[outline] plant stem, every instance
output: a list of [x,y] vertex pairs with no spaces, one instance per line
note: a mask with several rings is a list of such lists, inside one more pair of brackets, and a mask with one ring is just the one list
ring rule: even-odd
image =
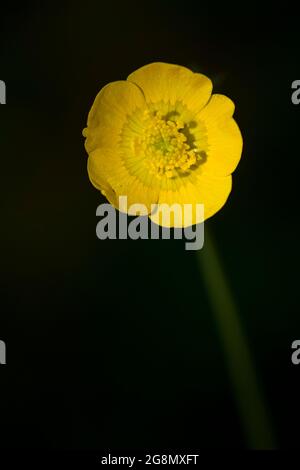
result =
[[260,388],[257,382],[257,378],[248,345],[240,324],[238,312],[219,259],[213,240],[206,228],[204,248],[198,254],[199,262],[220,337],[222,343],[229,372],[232,382],[239,412],[249,447],[256,449],[269,449],[274,448],[272,433]]

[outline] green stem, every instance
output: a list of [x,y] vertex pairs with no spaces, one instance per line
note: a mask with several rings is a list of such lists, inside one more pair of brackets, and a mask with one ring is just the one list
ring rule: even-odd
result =
[[213,242],[206,228],[205,235],[205,241],[203,249],[199,253],[199,262],[220,336],[223,345],[226,361],[236,397],[237,404],[249,447],[256,449],[269,449],[274,448],[272,433],[262,396],[257,380],[253,364],[247,343],[240,324],[239,317],[235,303],[220,262]]

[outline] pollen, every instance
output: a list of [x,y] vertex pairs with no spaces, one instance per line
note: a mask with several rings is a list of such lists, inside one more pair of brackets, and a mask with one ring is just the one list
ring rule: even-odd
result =
[[167,119],[167,116],[163,116],[161,112],[157,111],[153,112],[146,110],[143,116],[143,123],[144,131],[136,143],[140,150],[145,156],[145,163],[150,173],[159,178],[165,177],[168,178],[174,178],[189,170],[194,165],[197,163],[199,157],[198,150],[189,143],[185,130],[186,125],[179,119]]

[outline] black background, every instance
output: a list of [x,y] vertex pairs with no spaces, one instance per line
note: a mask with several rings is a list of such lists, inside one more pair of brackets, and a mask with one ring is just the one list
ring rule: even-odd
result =
[[7,365],[0,368],[0,447],[63,449],[247,448],[219,339],[194,252],[186,252],[182,241],[97,240],[95,209],[105,199],[91,186],[86,173],[86,156],[81,133],[95,95],[108,82],[126,78],[134,69],[156,60],[184,65],[211,76],[215,91],[230,96],[236,104],[235,116],[244,137],[243,157],[233,177],[233,191],[225,207],[207,223],[213,233],[229,284],[232,288],[266,400],[278,449],[299,446],[299,367],[291,364],[291,342],[300,338],[298,295],[299,271],[298,168],[300,107],[291,103],[291,82],[300,78],[298,43],[299,11],[248,3],[232,6],[199,1],[103,2],[90,0],[83,2],[30,2],[1,4],[0,77],[7,85],[7,104],[0,107],[1,196],[1,299],[0,338],[7,343]]

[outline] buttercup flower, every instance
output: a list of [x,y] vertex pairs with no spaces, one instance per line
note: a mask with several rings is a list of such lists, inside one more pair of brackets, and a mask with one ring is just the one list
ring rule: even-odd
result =
[[[113,82],[103,87],[97,96],[88,116],[87,128],[82,133],[86,137],[85,146],[88,153],[88,173],[92,184],[102,192],[113,206],[122,210],[119,206],[119,196],[127,196],[128,207],[134,204],[144,204],[151,219],[157,223],[165,225],[152,210],[153,205],[189,204],[193,206],[204,203],[204,216],[193,210],[189,219],[184,222],[185,226],[201,222],[215,214],[225,204],[232,187],[232,173],[238,164],[242,149],[242,138],[238,126],[232,117],[234,112],[234,103],[224,95],[212,94],[212,84],[210,79],[202,74],[193,72],[185,67],[163,63],[153,63],[135,70],[126,80]],[[184,225],[173,218],[167,225],[174,226]]]

